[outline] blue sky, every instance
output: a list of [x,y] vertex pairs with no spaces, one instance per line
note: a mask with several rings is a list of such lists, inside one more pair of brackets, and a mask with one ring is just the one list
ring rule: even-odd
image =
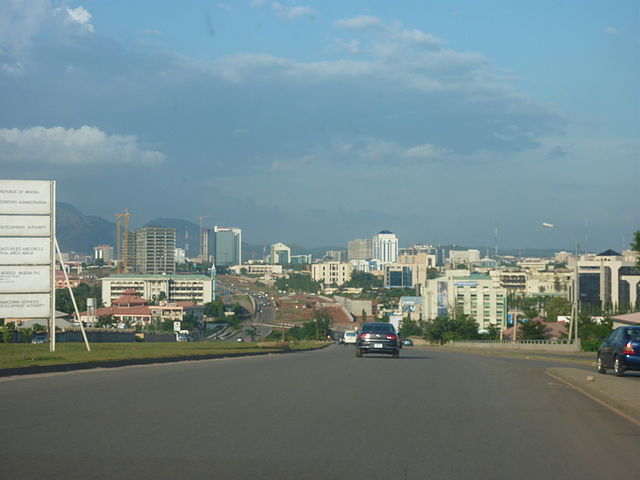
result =
[[0,3],[0,163],[3,178],[56,179],[59,198],[90,214],[110,219],[127,207],[138,224],[161,216],[195,220],[205,214],[209,223],[242,227],[245,241],[256,244],[280,241],[310,246],[340,245],[387,228],[399,236],[401,245],[420,243],[493,246],[495,227],[502,248],[551,247],[570,249],[573,243],[564,232],[543,229],[540,222],[549,221],[571,230],[589,250],[620,249],[640,226],[639,190],[640,168],[640,3],[636,1],[411,1],[395,2],[331,1],[94,1],[11,0]]

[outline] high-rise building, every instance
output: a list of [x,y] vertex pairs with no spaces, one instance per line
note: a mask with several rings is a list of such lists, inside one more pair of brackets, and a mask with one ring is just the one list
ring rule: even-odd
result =
[[366,239],[354,239],[348,243],[348,260],[367,260],[373,258],[372,249],[372,238]]
[[240,228],[235,228],[216,226],[214,228],[214,258],[216,266],[227,266],[240,265],[242,262],[242,232]]
[[346,253],[342,250],[327,250],[325,254],[325,259],[332,261],[342,262],[344,259],[344,253]]
[[175,258],[176,238],[176,229],[154,226],[140,228],[135,231],[135,246],[136,270],[141,273],[146,274],[175,274],[176,268]]
[[384,263],[392,263],[396,262],[398,255],[398,240],[395,234],[387,230],[384,230],[373,236],[372,241],[373,258],[377,259]]
[[94,260],[102,260],[106,264],[111,263],[114,259],[114,247],[107,245],[101,245],[93,247],[94,253]]
[[278,264],[283,265],[291,263],[291,249],[287,246],[281,243],[277,243],[272,245],[271,246],[270,251],[269,262],[272,264]]

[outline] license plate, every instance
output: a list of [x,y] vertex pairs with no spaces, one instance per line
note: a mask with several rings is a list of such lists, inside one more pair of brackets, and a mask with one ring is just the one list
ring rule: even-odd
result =
[[374,343],[374,348],[383,348],[383,344],[379,343]]

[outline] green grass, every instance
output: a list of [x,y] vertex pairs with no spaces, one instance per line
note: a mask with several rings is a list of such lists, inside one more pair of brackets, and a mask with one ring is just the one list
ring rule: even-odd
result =
[[[87,352],[84,343],[56,343],[56,352],[49,352],[49,344],[0,344],[0,369],[7,368],[53,365],[138,359],[224,354],[238,354],[260,352],[278,353],[286,350],[281,348],[272,348],[258,347],[254,342],[247,342],[243,344],[216,342],[168,343],[133,343],[99,343],[91,344],[91,352]],[[302,350],[322,347],[327,343],[321,342],[292,342],[289,346],[289,350]]]

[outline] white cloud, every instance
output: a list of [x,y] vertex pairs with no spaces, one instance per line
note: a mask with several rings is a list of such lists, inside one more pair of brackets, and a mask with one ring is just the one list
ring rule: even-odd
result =
[[250,4],[253,8],[261,7],[262,6],[268,2],[268,0],[252,0]]
[[288,8],[278,2],[275,2],[271,4],[272,8],[279,16],[288,20],[292,20],[302,16],[317,16],[318,12],[311,7],[305,6],[296,6]]
[[424,160],[436,158],[441,157],[447,153],[445,149],[440,148],[430,144],[425,144],[421,145],[417,145],[406,150],[402,153],[403,157],[420,160]]
[[77,23],[84,26],[89,32],[94,32],[94,27],[91,23],[92,16],[86,9],[81,6],[74,9],[67,8],[67,12],[72,20]]
[[140,149],[136,136],[124,135],[109,135],[95,127],[83,126],[77,129],[60,127],[35,127],[23,130],[17,129],[0,129],[0,162],[34,164],[80,165],[101,164],[157,164],[163,162],[165,157],[162,152]]
[[619,31],[617,28],[610,26],[609,26],[604,29],[604,33],[608,34],[609,35],[616,35],[620,32]]
[[378,18],[374,16],[366,15],[361,15],[349,19],[339,20],[333,24],[339,28],[350,30],[355,30],[376,29],[384,27],[384,23]]

